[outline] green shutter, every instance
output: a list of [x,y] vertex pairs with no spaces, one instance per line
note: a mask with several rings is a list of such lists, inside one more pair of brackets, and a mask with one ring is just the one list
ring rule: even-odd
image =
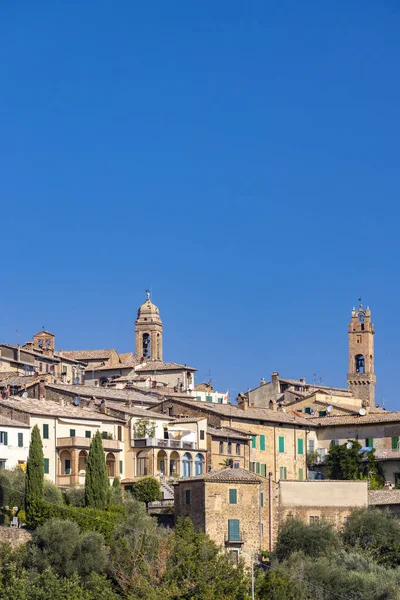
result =
[[399,438],[399,436],[393,436],[392,439],[392,450],[398,450]]
[[229,504],[237,504],[237,489],[229,489]]
[[240,541],[240,521],[236,519],[231,519],[229,520],[228,521],[228,537],[229,541]]
[[266,464],[262,463],[261,466],[261,470],[260,472],[261,476],[266,477]]
[[23,433],[18,433],[18,447],[23,447]]
[[189,490],[185,490],[185,503],[186,505],[190,505],[191,495],[191,491]]
[[304,443],[303,438],[298,438],[298,453],[299,455],[303,454],[304,450]]
[[255,449],[256,449],[257,445],[256,444],[256,440],[257,436],[255,435],[253,435],[252,438],[252,448]]
[[255,471],[255,463],[252,461],[251,461],[249,466],[250,466],[249,470],[254,473]]
[[48,439],[49,437],[49,428],[48,424],[43,424],[43,439]]
[[218,397],[218,403],[221,404],[223,403],[223,398],[222,397]]
[[285,450],[285,446],[284,441],[285,441],[283,436],[279,436],[279,442],[278,446],[279,448],[279,452],[282,452],[282,454]]
[[119,462],[119,473],[122,474],[123,472],[123,462],[121,459]]
[[76,430],[74,429],[70,429],[70,437],[75,437],[76,435]]
[[8,443],[8,432],[4,432],[4,445],[6,445],[7,447]]
[[256,464],[256,473],[259,474],[260,474],[260,464],[258,461]]
[[265,435],[260,435],[260,450],[265,450]]
[[200,396],[196,396],[196,400],[201,401],[202,399],[202,397]]
[[366,438],[366,446],[369,447],[373,447],[374,444],[373,439],[374,438]]
[[262,491],[260,494],[260,503],[261,509],[264,505],[264,494]]
[[285,467],[280,467],[280,479],[282,480],[286,480],[287,478],[287,468]]
[[87,438],[91,438],[91,431],[85,431],[85,437]]
[[206,402],[212,402],[212,396],[207,395],[206,398]]
[[303,468],[299,468],[298,471],[298,477],[299,481],[303,481],[304,477],[303,472]]
[[327,411],[319,411],[319,417],[325,417],[327,415]]
[[287,467],[284,467],[284,478],[286,481],[287,477]]
[[311,414],[311,407],[305,407],[305,413],[307,414]]
[[49,474],[49,460],[48,458],[44,458],[44,472],[45,474]]

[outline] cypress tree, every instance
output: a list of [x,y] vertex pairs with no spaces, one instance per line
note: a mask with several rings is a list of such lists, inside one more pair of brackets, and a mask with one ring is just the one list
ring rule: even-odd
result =
[[26,470],[25,491],[25,504],[27,516],[28,518],[30,506],[33,502],[43,500],[44,494],[44,461],[42,441],[39,429],[37,425],[35,425],[32,431]]
[[110,486],[106,468],[106,464],[100,431],[97,431],[91,443],[87,464],[85,482],[85,500],[86,506],[101,509],[106,509],[110,501]]

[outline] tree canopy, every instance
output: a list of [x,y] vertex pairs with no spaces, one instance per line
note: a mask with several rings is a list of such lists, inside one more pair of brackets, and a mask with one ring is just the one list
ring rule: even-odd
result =
[[101,434],[97,431],[91,442],[86,468],[85,487],[85,500],[86,506],[101,509],[105,509],[109,506],[110,498],[110,485],[107,471]]

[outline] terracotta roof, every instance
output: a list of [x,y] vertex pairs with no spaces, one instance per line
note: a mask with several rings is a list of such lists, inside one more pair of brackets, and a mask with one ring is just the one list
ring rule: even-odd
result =
[[187,416],[189,417],[172,418],[171,424],[193,423],[201,421],[207,418],[206,416],[202,417],[191,417]]
[[136,416],[143,417],[151,419],[160,419],[173,422],[173,417],[168,416],[151,410],[143,407],[132,406],[128,406],[120,402],[106,401],[106,406],[109,408],[131,416]]
[[77,385],[55,384],[46,384],[46,387],[60,391],[64,391],[70,394],[77,395],[90,398],[94,397],[98,399],[111,399],[123,401],[131,400],[131,401],[149,405],[154,404],[158,404],[160,400],[157,396],[153,396],[137,390],[125,389],[121,390],[114,388],[108,388],[89,385]]
[[313,420],[307,419],[302,417],[298,417],[292,414],[265,408],[250,408],[244,410],[234,405],[227,404],[207,403],[194,400],[185,400],[181,398],[172,399],[179,404],[189,406],[192,408],[195,406],[197,410],[223,417],[228,417],[239,418],[243,420],[252,420],[279,423],[293,424],[310,426],[314,425]]
[[[2,343],[1,346],[18,350],[18,348],[24,353],[32,355],[41,359],[44,361],[48,360],[52,360],[54,362],[59,362],[59,357],[49,354],[45,354],[37,350],[28,349],[23,346],[18,347],[18,346],[6,343]],[[22,361],[17,361],[16,359],[8,357],[4,357],[6,360],[14,362],[24,362]]]
[[138,364],[139,361],[138,360],[133,352],[129,352],[127,353],[123,353],[119,354],[119,358],[122,363],[133,363]]
[[24,387],[32,384],[38,381],[38,378],[34,376],[25,376],[19,375],[14,372],[5,372],[0,374],[0,386],[5,386],[9,385],[15,387]]
[[0,426],[7,427],[30,428],[30,425],[17,420],[9,418],[1,414],[0,415]]
[[99,359],[97,360],[105,359],[109,359],[115,351],[114,349],[97,349],[93,350],[81,350],[63,351],[63,355],[77,360],[82,360],[89,359],[87,360]]
[[97,365],[87,365],[86,370],[86,371],[90,372],[95,371],[95,372],[100,371],[114,370],[133,369],[134,365],[130,365],[127,363],[112,362],[108,362],[108,363]]
[[383,505],[400,504],[400,489],[384,489],[380,490],[374,490],[368,492],[368,505]]
[[211,436],[218,437],[237,439],[247,440],[251,439],[251,436],[246,434],[242,431],[236,430],[229,428],[224,427],[218,428],[208,426],[207,431]]
[[178,483],[185,483],[189,481],[221,482],[235,483],[242,483],[259,484],[261,479],[254,474],[242,468],[225,468],[218,471],[213,471],[203,474],[179,480]]
[[31,415],[37,415],[53,417],[68,418],[74,418],[86,420],[105,421],[117,423],[125,423],[121,420],[101,413],[95,410],[80,406],[75,406],[71,404],[66,404],[62,406],[57,402],[26,398],[14,397],[7,399],[0,399],[0,406],[12,408]]
[[84,365],[83,361],[80,361],[76,359],[69,357],[71,356],[66,356],[64,352],[60,351],[55,351],[54,354],[54,356],[58,358],[62,361],[71,362],[75,364],[81,365],[83,366]]
[[364,425],[377,423],[394,422],[400,422],[400,412],[393,412],[385,411],[383,412],[373,412],[369,413],[364,416],[356,415],[352,416],[348,415],[334,415],[327,417],[308,417],[308,422],[324,427],[329,426],[352,425]]
[[183,365],[171,362],[168,362],[148,360],[147,362],[139,363],[134,370],[144,372],[149,372],[169,370],[181,370],[196,371],[197,369],[187,365]]

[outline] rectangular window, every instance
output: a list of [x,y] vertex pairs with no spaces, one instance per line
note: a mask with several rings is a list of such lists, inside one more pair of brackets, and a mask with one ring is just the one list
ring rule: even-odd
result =
[[0,470],[1,470],[5,469],[6,465],[6,460],[0,460]]
[[234,461],[233,464],[233,468],[237,468],[236,469],[240,468],[240,462]]
[[297,450],[299,455],[302,455],[304,452],[304,442],[303,438],[298,438],[298,446]]
[[326,411],[319,411],[319,417],[324,417],[328,414],[327,413]]
[[309,447],[309,452],[313,452],[315,448],[315,440],[313,439],[309,439],[308,445]]
[[264,494],[262,491],[260,494],[260,503],[261,509],[264,505]]
[[212,402],[212,396],[207,395],[206,398],[206,402]]
[[121,459],[119,462],[119,472],[122,476],[123,470],[123,462]]
[[365,443],[367,447],[373,447],[374,441],[373,443],[373,438],[366,438]]
[[303,481],[304,479],[303,468],[299,468],[298,471],[298,477],[299,481]]
[[205,438],[205,434],[204,430],[200,430],[200,440],[204,440]]
[[65,462],[65,473],[66,475],[70,475],[71,473],[71,461],[68,459],[66,459]]
[[223,398],[222,397],[218,397],[218,403],[221,404],[223,403]]
[[39,372],[42,372],[43,368],[43,365],[40,361],[39,366]]
[[258,462],[256,462],[256,473],[259,474],[260,474],[260,463]]
[[0,444],[7,445],[8,445],[8,433],[6,432],[0,432]]
[[392,439],[392,450],[398,450],[399,448],[399,436],[393,436]]
[[265,435],[260,435],[260,449],[261,451],[265,450]]
[[70,429],[70,437],[75,437],[76,435],[76,430],[74,429]]
[[186,505],[190,505],[191,495],[191,491],[189,490],[185,490],[185,503]]
[[91,438],[91,431],[85,431],[85,437],[87,438]]
[[237,489],[229,489],[229,504],[237,504]]
[[219,442],[219,453],[222,454],[224,453],[224,444],[223,442]]
[[240,521],[236,519],[231,519],[229,520],[228,521],[228,540],[231,541],[240,541]]
[[236,455],[240,455],[241,451],[241,447],[240,443],[237,443],[236,446]]
[[252,448],[255,449],[256,449],[257,446],[256,441],[257,437],[256,435],[252,435]]
[[49,474],[49,460],[48,458],[44,458],[44,472],[45,474]]
[[255,472],[255,467],[256,463],[252,461],[250,463],[250,472],[254,472],[253,473]]
[[122,426],[118,425],[117,428],[117,435],[118,441],[122,441]]
[[266,464],[262,463],[261,462],[260,469],[260,475],[264,477],[266,477]]
[[319,522],[320,518],[319,516],[310,516],[309,519],[310,524],[314,523]]
[[307,414],[311,414],[311,407],[305,407],[305,413]]
[[278,444],[278,448],[279,452],[283,453],[285,450],[285,440],[283,436],[279,436]]
[[286,480],[287,478],[287,468],[285,467],[280,467],[280,480]]
[[231,550],[229,554],[231,562],[236,566],[238,565],[239,557],[239,551],[237,550]]
[[338,446],[339,444],[339,440],[331,440],[330,445],[331,446]]
[[18,447],[23,447],[23,433],[18,433]]
[[49,425],[47,424],[43,424],[43,439],[49,439]]
[[200,396],[196,396],[196,400],[201,401],[202,399],[202,397]]

